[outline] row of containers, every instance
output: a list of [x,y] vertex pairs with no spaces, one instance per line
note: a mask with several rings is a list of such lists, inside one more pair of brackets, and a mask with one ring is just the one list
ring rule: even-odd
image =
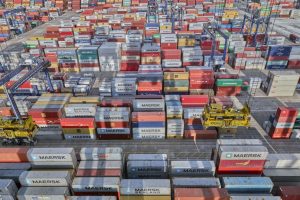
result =
[[[218,129],[211,127],[204,127],[202,124],[202,113],[204,108],[209,102],[221,104],[224,107],[234,107],[231,99],[227,97],[212,97],[211,99],[206,95],[168,95],[164,98],[161,96],[151,96],[151,99],[141,96],[131,99],[127,97],[122,99],[106,98],[102,99],[101,104],[98,97],[72,97],[66,94],[62,95],[44,94],[34,103],[32,103],[33,98],[29,98],[17,101],[17,105],[21,113],[25,116],[31,116],[40,129],[36,135],[37,139],[44,140],[63,139],[133,139],[170,139],[174,138],[178,139],[182,138],[191,139],[213,139],[225,137],[229,137],[229,135],[222,132],[222,129]],[[12,116],[11,108],[6,106],[0,109],[1,115],[7,117]],[[236,133],[230,136],[235,137]],[[2,101],[2,106],[6,101]]]
[[46,198],[50,200],[71,199],[102,199],[107,200],[124,199],[128,200],[137,199],[162,200],[199,199],[208,200],[212,199],[237,200],[253,199],[288,200],[297,200],[300,194],[298,185],[300,168],[300,154],[269,154],[261,140],[252,139],[246,140],[223,140],[217,140],[217,146],[213,149],[212,160],[179,160],[169,159],[167,154],[125,154],[121,148],[107,147],[93,147],[81,148],[77,155],[73,148],[1,148],[0,153],[0,177],[1,197],[8,199],[19,199]]
[[10,9],[15,8],[17,9],[21,7],[32,9],[41,8],[55,8],[59,9],[63,11],[67,9],[68,8],[68,4],[67,0],[5,0],[4,2],[5,8]]
[[32,29],[61,15],[62,14],[60,9],[58,8],[23,8],[21,9],[0,9],[0,42],[4,42],[12,38],[16,35],[22,34],[23,33]]

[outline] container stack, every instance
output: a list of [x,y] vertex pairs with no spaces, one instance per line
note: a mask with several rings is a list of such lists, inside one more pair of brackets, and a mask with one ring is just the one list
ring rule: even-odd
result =
[[12,200],[16,198],[18,189],[14,181],[10,179],[0,179],[1,198],[5,199]]
[[300,154],[269,154],[267,158],[267,160],[264,167],[264,173],[263,171],[264,176],[270,177],[274,184],[275,189],[280,186],[283,185],[289,186],[287,185],[293,186],[297,185],[297,182],[299,182],[300,162],[299,164]]
[[[29,196],[42,196],[46,198],[54,195],[58,195],[58,198],[65,198],[70,195],[70,188],[72,181],[72,171],[77,165],[77,161],[74,149],[72,148],[33,148],[28,151],[27,155],[30,162],[34,170],[28,171],[23,172],[20,176],[20,182],[22,186],[18,193],[18,199],[24,199]],[[51,170],[45,170],[47,169],[53,169]]]
[[[132,123],[133,129],[132,131],[133,135],[133,139],[165,139],[165,120],[166,122],[165,116],[165,112],[153,111],[148,111],[146,112],[132,112]],[[152,102],[152,99],[147,101],[149,101],[149,103]]]
[[[169,179],[123,179],[121,182],[121,188],[120,199],[123,200],[131,200],[146,199],[167,200],[171,200],[171,184]],[[154,191],[156,192],[151,192]]]
[[146,179],[167,178],[168,176],[168,161],[167,154],[129,154],[127,158],[127,177],[131,179],[141,179],[139,178]]
[[64,107],[65,103],[69,101],[70,95],[68,94],[43,94],[32,107],[29,111],[28,115],[29,114],[38,126],[39,126],[40,130],[55,131],[61,130],[60,118],[62,117],[62,108]]
[[71,139],[80,139],[78,140],[87,139],[96,139],[95,120],[94,118],[86,118],[82,117],[78,118],[79,117],[73,118],[69,118],[63,117],[65,118],[61,118],[60,121],[62,129],[64,136],[64,138],[68,140]]
[[300,51],[300,47],[298,46],[292,46],[292,47],[289,57],[288,61],[288,65],[287,68],[290,69],[299,69],[300,67],[300,57],[299,59]]
[[141,64],[144,65],[160,65],[161,63],[161,48],[156,44],[150,44],[146,43],[142,46],[141,51]]
[[98,46],[82,46],[84,47],[80,47],[77,49],[78,59],[81,73],[82,72],[93,72],[100,71],[98,57]]
[[170,49],[174,50],[177,49],[177,43],[178,43],[176,34],[161,34],[161,42],[160,40],[161,45],[161,49],[164,50]]
[[112,81],[112,95],[113,97],[124,96],[135,96],[136,94],[136,86],[137,78],[135,77],[115,77]]
[[167,94],[188,94],[189,90],[189,73],[187,72],[164,72],[164,93]]
[[[178,68],[182,66],[181,55],[181,50],[177,49],[163,49],[161,53],[162,55],[162,67],[167,68]],[[177,43],[176,44],[177,46]]]
[[187,67],[187,68],[189,72],[189,82],[190,94],[212,94],[213,91],[212,91],[214,84],[215,80],[214,79],[214,72],[212,68],[206,67]]
[[97,131],[97,135],[98,139],[130,139],[131,137],[131,129],[130,112],[131,112],[129,107],[101,107],[97,109],[97,111],[95,117]]
[[58,49],[57,52],[58,65],[60,72],[78,72],[80,71],[80,67],[77,58],[76,48],[65,48],[61,49]]
[[[23,172],[31,169],[31,165],[27,157],[28,148],[1,148],[0,153],[0,178],[4,180],[7,179],[11,179],[17,185],[19,185],[19,177]],[[14,196],[15,193],[10,194]]]
[[241,79],[225,79],[217,78],[216,81],[214,89],[216,97],[217,96],[235,96],[241,93],[241,89],[243,82]]
[[267,61],[266,65],[266,69],[286,69],[287,67],[289,58],[292,48],[291,46],[269,46],[265,57]]
[[[141,77],[138,77],[137,82],[137,94],[140,95],[161,95],[163,92],[163,87],[162,78],[160,77],[145,76]],[[142,72],[142,70],[138,71],[141,72]],[[140,75],[142,76],[141,73]]]
[[139,42],[136,42],[132,43],[122,43],[121,52],[121,71],[138,71],[140,63],[141,45]]
[[261,86],[263,91],[269,96],[293,96],[300,77],[299,74],[294,71],[270,71],[267,79]]
[[198,177],[198,178],[203,177],[214,177],[216,168],[214,162],[212,161],[192,160],[184,160],[186,161],[178,160],[173,160],[171,161],[170,172],[170,176],[174,178],[175,177],[195,178]]
[[269,121],[265,123],[265,128],[266,132],[270,135],[271,138],[276,139],[274,138],[281,139],[286,139],[290,138],[292,133],[295,122],[298,116],[298,110],[297,108],[283,107],[278,107],[278,108],[275,115],[271,115]]
[[202,51],[200,47],[184,47],[183,49],[182,47],[183,57],[183,61],[182,65],[185,67],[190,66],[203,66],[204,61],[203,60],[203,55]]
[[[261,175],[263,171],[265,162],[267,158],[268,152],[267,148],[263,146],[261,140],[238,140],[222,139],[217,141],[216,150],[214,154],[214,159],[217,167],[217,171],[218,175],[228,175],[237,174],[245,176],[254,175]],[[243,165],[239,164],[243,162]]]
[[166,99],[166,107],[167,127],[167,138],[183,138],[184,128],[184,122],[182,118],[183,114],[183,110],[179,96],[171,95],[170,94],[170,98],[168,97],[164,98]]
[[100,66],[101,71],[120,71],[121,65],[121,45],[120,43],[110,42],[106,42],[102,44],[98,50],[98,51]]
[[119,179],[122,175],[122,170],[123,166],[122,159],[122,149],[118,148],[82,148],[80,152],[81,161],[80,161],[76,175],[78,177],[119,177]]

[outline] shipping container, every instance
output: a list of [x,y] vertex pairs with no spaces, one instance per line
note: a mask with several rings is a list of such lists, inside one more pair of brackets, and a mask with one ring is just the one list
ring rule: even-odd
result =
[[215,165],[213,161],[209,161],[191,160],[187,161],[181,160],[183,161],[171,161],[171,168],[170,175],[174,177],[210,177],[214,176],[215,172]]
[[266,194],[271,193],[271,192],[273,188],[273,184],[272,180],[268,177],[223,177],[222,180],[223,187],[230,193],[251,193]]
[[68,187],[21,187],[19,191],[18,192],[17,196],[19,200],[29,200],[43,198],[50,200],[65,200],[67,196],[71,195]]
[[192,178],[194,177],[186,178],[181,177],[179,178],[173,178],[172,181],[172,187],[175,188],[221,188],[221,184],[219,178],[212,178],[214,177],[206,178]]

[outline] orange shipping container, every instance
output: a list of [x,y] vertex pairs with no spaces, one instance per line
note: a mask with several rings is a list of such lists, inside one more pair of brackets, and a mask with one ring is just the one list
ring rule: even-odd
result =
[[27,156],[28,148],[1,148],[0,151],[0,163],[14,163],[25,162],[29,162]]
[[174,200],[230,200],[230,197],[226,189],[222,188],[175,188],[174,191]]
[[165,121],[166,117],[165,119],[165,113],[163,112],[132,112],[132,121],[138,121],[140,122],[145,121],[149,122],[153,121],[151,122]]

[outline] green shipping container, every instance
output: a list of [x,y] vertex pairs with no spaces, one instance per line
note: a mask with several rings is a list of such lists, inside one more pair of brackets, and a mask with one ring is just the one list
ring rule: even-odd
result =
[[243,82],[241,79],[217,79],[216,81],[216,85],[219,86],[223,87],[228,86],[242,86]]

